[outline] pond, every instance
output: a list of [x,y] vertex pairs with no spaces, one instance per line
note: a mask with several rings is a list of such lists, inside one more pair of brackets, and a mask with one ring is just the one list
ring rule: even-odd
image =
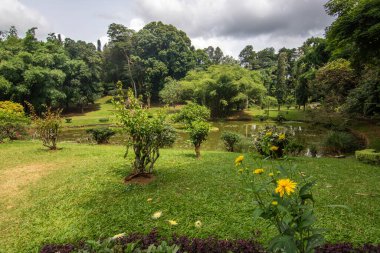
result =
[[[227,131],[237,132],[249,139],[252,140],[257,133],[268,127],[275,126],[282,131],[286,131],[294,135],[297,140],[307,146],[311,144],[319,144],[327,132],[324,128],[312,126],[311,124],[300,122],[286,122],[282,124],[279,124],[275,122],[245,121],[214,121],[212,124],[212,129],[209,134],[207,141],[202,144],[202,150],[225,150],[223,142],[221,139],[222,132]],[[61,135],[61,141],[71,141],[87,143],[89,142],[89,136],[86,132],[86,128],[64,128]],[[177,139],[174,145],[174,148],[189,149],[193,148],[191,144],[188,140],[188,134],[186,131],[179,129],[177,135]],[[123,144],[125,139],[119,128],[117,134],[111,138],[110,143],[113,144]]]

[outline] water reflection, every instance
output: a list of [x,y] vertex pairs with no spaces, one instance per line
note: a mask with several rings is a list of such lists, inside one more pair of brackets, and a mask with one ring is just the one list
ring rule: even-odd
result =
[[[209,134],[208,140],[202,144],[202,149],[207,150],[224,150],[224,145],[220,138],[223,131],[231,131],[239,133],[253,141],[256,134],[266,128],[275,126],[279,131],[283,131],[296,137],[301,142],[307,145],[314,144],[318,144],[326,131],[321,128],[313,127],[305,123],[297,122],[293,122],[282,124],[277,124],[274,122],[258,122],[236,121],[217,121],[212,123],[212,129]],[[88,135],[85,129],[81,128],[71,128],[73,129],[65,128],[62,133],[61,140],[83,142],[88,142]],[[192,149],[192,145],[188,140],[188,133],[182,130],[178,130],[178,137],[174,145],[175,148],[188,149]],[[110,141],[113,144],[123,144],[123,140],[125,139],[121,133],[119,133],[112,137]]]

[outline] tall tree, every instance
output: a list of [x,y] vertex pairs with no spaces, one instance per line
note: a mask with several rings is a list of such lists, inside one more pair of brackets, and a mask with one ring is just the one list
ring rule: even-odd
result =
[[101,42],[99,38],[97,41],[97,51],[101,52],[102,50]]
[[278,59],[277,74],[277,78],[275,90],[276,90],[275,94],[278,101],[278,110],[280,110],[282,104],[283,104],[286,97],[286,88],[287,68],[287,60],[288,56],[286,52],[280,52],[279,55]]

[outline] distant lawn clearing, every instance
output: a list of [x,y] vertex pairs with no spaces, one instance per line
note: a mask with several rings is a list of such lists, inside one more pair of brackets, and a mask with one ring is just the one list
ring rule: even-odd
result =
[[[194,159],[193,150],[163,150],[157,165],[156,180],[147,186],[123,185],[123,178],[128,174],[123,157],[125,147],[106,145],[91,145],[60,143],[61,150],[52,152],[44,150],[38,142],[19,142],[0,144],[0,252],[36,252],[44,243],[55,243],[76,242],[82,239],[95,239],[107,237],[123,232],[139,232],[146,233],[155,227],[164,235],[176,234],[197,237],[214,236],[220,238],[250,238],[255,230],[260,230],[262,234],[259,240],[265,244],[274,231],[266,228],[265,222],[254,223],[252,219],[252,197],[245,191],[232,163],[238,153],[214,152],[203,152],[201,161]],[[380,243],[380,194],[379,189],[380,169],[375,166],[360,163],[353,158],[339,159],[325,158],[315,159],[303,158],[291,158],[303,172],[315,176],[318,180],[318,184],[315,188],[319,225],[327,229],[327,240],[331,242]],[[325,205],[347,205],[351,210],[327,207]],[[162,217],[156,220],[150,218],[155,211],[162,211]],[[170,227],[166,221],[170,219],[177,220],[178,226]],[[202,228],[195,228],[193,223],[198,220],[203,222]]]

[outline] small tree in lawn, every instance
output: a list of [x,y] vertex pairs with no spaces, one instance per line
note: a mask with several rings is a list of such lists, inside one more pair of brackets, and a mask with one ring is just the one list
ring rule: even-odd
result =
[[131,177],[142,175],[143,176],[147,176],[153,172],[153,168],[155,163],[160,156],[159,149],[165,146],[169,146],[173,144],[176,136],[174,130],[170,125],[166,123],[166,115],[162,112],[155,114],[150,114],[147,109],[143,108],[141,100],[139,98],[135,98],[133,91],[130,89],[125,93],[122,88],[122,84],[119,80],[117,84],[118,88],[118,94],[113,101],[116,109],[116,116],[123,127],[128,137],[125,158],[128,154],[129,148],[132,147],[134,154],[134,159],[132,163],[133,173]]
[[210,110],[203,106],[194,103],[190,103],[183,107],[181,111],[174,116],[174,121],[181,122],[185,124],[190,136],[190,140],[193,144],[195,149],[196,157],[200,159],[200,149],[201,145],[207,138],[210,126],[207,120],[210,116]]
[[197,159],[198,157],[199,159],[201,155],[200,153],[200,149],[202,142],[204,142],[207,138],[210,127],[209,123],[204,121],[194,121],[189,129],[190,139],[194,146]]
[[43,146],[47,147],[51,150],[57,150],[57,144],[60,130],[62,125],[62,121],[61,116],[62,108],[54,111],[48,106],[46,112],[43,112],[40,117],[36,113],[34,108],[32,104],[26,102],[29,108],[33,122],[35,126],[37,135],[43,141]]

